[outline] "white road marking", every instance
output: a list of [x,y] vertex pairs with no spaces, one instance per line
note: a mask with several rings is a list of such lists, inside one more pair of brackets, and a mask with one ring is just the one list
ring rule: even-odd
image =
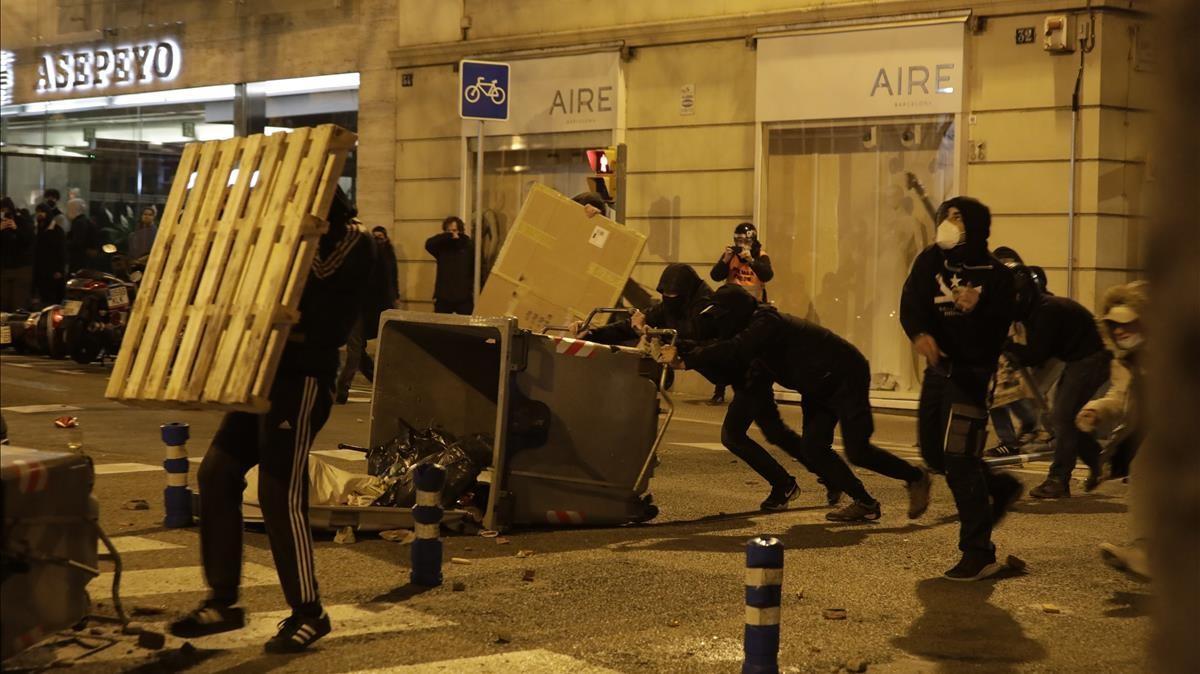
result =
[[413,665],[399,665],[385,668],[358,670],[348,674],[429,674],[442,673],[465,674],[507,674],[511,672],[521,672],[525,674],[617,674],[616,670],[595,666],[581,660],[542,649],[537,649],[439,661]]
[[[126,553],[184,548],[184,546],[150,538],[137,536],[115,536],[110,539],[119,554]],[[102,542],[98,542],[98,549],[102,554],[107,553],[107,549]]]
[[87,373],[81,371],[75,370],[58,369],[54,369],[50,371],[61,374],[74,375],[83,375]]
[[349,403],[368,403],[373,400],[369,397],[364,398],[360,397],[351,397],[347,399]]
[[677,417],[673,417],[672,422],[694,423],[697,424],[721,426],[723,422],[717,421]]
[[28,368],[32,368],[31,369],[36,367],[36,365],[32,363],[6,363],[13,367]]
[[78,411],[82,409],[81,407],[63,404],[47,404],[43,405],[36,405],[14,406],[0,408],[6,412],[21,414],[30,414],[54,412]]
[[162,470],[161,466],[137,463],[114,463],[110,464],[99,464],[95,465],[95,473],[98,475],[119,474],[158,471]]
[[318,450],[310,452],[313,454],[350,461],[366,461],[366,453],[353,450],[337,449],[332,450]]
[[[451,626],[456,623],[393,604],[342,604],[325,606],[334,630],[321,643],[345,637],[419,630]],[[283,610],[249,614],[246,627],[230,632],[186,640],[199,649],[212,650],[233,650],[250,647],[258,648],[277,632],[279,622],[290,615],[291,610]],[[137,652],[131,655],[118,648],[110,648],[89,657],[89,661],[109,661],[137,657]],[[167,631],[167,623],[154,623],[144,627],[166,635],[166,649],[179,648],[185,640],[171,636]],[[121,594],[126,595],[123,581]]]
[[726,451],[726,448],[720,443],[682,443],[674,442],[669,444],[676,446],[718,451]]
[[[121,581],[120,590],[122,597],[128,597],[183,593],[188,592],[207,592],[208,588],[203,578],[202,567],[198,566],[132,570],[124,570]],[[253,563],[243,564],[241,587],[278,585],[278,577],[274,569]],[[89,585],[97,596],[107,594],[111,588],[113,573],[106,572],[101,574],[91,581]]]

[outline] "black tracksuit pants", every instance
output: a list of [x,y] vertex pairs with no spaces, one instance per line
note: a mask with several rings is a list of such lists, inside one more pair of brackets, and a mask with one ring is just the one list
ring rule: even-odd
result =
[[831,480],[830,485],[865,503],[875,502],[846,463],[832,448],[835,427],[840,423],[845,454],[850,463],[879,474],[909,483],[922,478],[922,472],[919,468],[871,443],[874,428],[869,396],[870,370],[868,362],[860,357],[846,363],[839,381],[832,382],[833,391],[827,395],[805,395],[802,402],[804,454],[817,472]]
[[313,440],[328,418],[333,397],[333,377],[321,378],[281,372],[272,385],[270,410],[265,414],[234,412],[226,414],[199,468],[201,553],[205,576],[215,602],[231,606],[237,602],[241,572],[243,524],[241,510],[245,474],[252,466],[259,465],[259,499],[278,576],[288,604],[300,615],[319,615],[321,610],[313,561],[312,538],[308,516],[308,454]]
[[734,386],[734,397],[729,404],[721,429],[721,442],[732,453],[747,464],[774,488],[783,489],[790,485],[793,476],[771,456],[769,452],[747,434],[750,425],[756,422],[769,443],[779,447],[802,464],[805,468],[821,477],[810,465],[803,451],[804,440],[783,422],[778,406],[774,399],[770,380],[764,378],[743,386]]
[[995,551],[991,541],[992,521],[991,497],[1009,491],[1017,479],[1006,473],[993,473],[979,456],[945,453],[945,443],[951,407],[955,403],[968,404],[985,410],[992,371],[984,368],[953,367],[950,376],[932,368],[926,369],[920,395],[918,411],[918,436],[922,458],[933,471],[945,474],[960,517],[959,549],[965,554],[976,555],[994,559]]
[[1111,354],[1106,349],[1079,360],[1066,363],[1062,374],[1058,382],[1051,412],[1052,425],[1055,436],[1055,454],[1049,473],[1050,477],[1069,484],[1078,457],[1093,471],[1098,471],[1101,448],[1091,434],[1081,432],[1074,423],[1077,415],[1109,377]]

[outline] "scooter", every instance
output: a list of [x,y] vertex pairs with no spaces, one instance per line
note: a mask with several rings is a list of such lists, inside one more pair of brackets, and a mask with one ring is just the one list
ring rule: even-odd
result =
[[137,284],[141,277],[141,270],[137,264],[127,265],[122,257],[116,255],[117,249],[111,244],[105,244],[102,249],[106,254],[114,255],[113,266],[121,275],[89,269],[78,270],[67,283],[66,298],[62,310],[62,330],[66,353],[78,363],[87,364],[108,356],[113,358],[119,349],[136,294]]

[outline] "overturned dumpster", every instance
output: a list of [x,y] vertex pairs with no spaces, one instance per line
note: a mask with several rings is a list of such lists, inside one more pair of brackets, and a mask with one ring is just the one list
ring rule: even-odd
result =
[[436,427],[455,437],[490,437],[492,460],[479,479],[487,484],[483,526],[495,530],[534,525],[611,525],[648,520],[657,513],[648,493],[658,443],[670,417],[670,400],[661,398],[668,412],[659,423],[659,366],[644,352],[520,330],[516,319],[390,311],[382,315],[371,417],[370,446],[381,447],[413,428]]

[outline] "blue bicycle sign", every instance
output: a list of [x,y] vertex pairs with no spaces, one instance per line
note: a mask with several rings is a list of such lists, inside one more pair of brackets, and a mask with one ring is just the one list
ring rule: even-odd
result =
[[460,116],[465,119],[496,120],[504,121],[508,119],[510,65],[502,63],[463,60],[460,64]]

